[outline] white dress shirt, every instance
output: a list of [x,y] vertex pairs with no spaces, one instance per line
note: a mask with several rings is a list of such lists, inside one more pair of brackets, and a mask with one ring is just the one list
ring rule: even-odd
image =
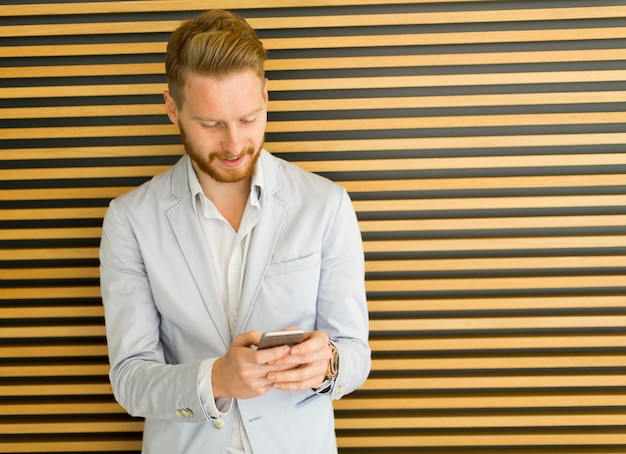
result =
[[[190,160],[188,170],[190,187],[196,213],[200,221],[210,259],[215,266],[216,277],[229,324],[232,339],[236,324],[248,252],[253,230],[260,217],[261,208],[259,198],[263,185],[262,168],[258,164],[252,180],[250,194],[238,231],[235,230],[203,192]],[[214,420],[233,410],[235,416],[228,454],[254,454],[251,447],[240,418],[236,403],[232,398],[214,399],[211,378],[212,367],[217,357],[202,361],[198,374],[198,389],[208,417]]]

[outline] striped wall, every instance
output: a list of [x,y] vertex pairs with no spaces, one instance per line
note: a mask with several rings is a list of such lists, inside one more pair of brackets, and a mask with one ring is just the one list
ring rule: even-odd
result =
[[128,416],[111,397],[97,269],[101,221],[109,200],[168,168],[181,154],[181,145],[162,108],[164,46],[177,23],[209,7],[232,8],[250,20],[271,53],[267,66],[271,89],[267,149],[282,157],[343,184],[354,200],[364,238],[374,368],[364,387],[335,405],[340,453],[625,453],[626,441],[626,3],[622,0],[486,1],[320,0],[242,0],[28,1],[0,0],[0,453],[139,453],[142,421]]

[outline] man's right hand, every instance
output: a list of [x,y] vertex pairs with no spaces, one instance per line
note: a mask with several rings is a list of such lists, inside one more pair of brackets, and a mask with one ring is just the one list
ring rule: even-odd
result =
[[270,372],[292,369],[294,365],[288,364],[280,366],[268,364],[290,354],[290,346],[281,346],[260,350],[252,349],[251,345],[258,345],[261,338],[261,332],[254,330],[242,333],[235,337],[225,356],[216,360],[213,366],[212,375],[213,392],[216,399],[225,397],[230,398],[246,399],[259,396],[264,394],[273,388],[273,384],[266,378]]

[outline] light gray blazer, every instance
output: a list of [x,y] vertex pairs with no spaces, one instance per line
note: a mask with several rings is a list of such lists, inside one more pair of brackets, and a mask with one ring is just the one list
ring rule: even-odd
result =
[[101,284],[111,368],[110,377],[116,399],[132,415],[146,418],[142,452],[152,454],[226,453],[232,425],[232,413],[223,417],[223,427],[209,418],[198,396],[197,373],[201,360],[224,355],[235,334],[253,329],[263,332],[297,325],[307,330],[324,330],[340,350],[340,372],[330,395],[317,395],[313,391],[289,392],[273,390],[260,397],[238,401],[244,426],[256,454],[323,454],[336,452],[332,402],[362,385],[370,370],[367,305],[365,300],[363,248],[356,218],[349,196],[342,187],[263,151],[260,160],[265,184],[261,196],[261,217],[253,232],[245,275],[236,332],[231,334],[199,221],[194,211],[188,182],[186,154],[172,169],[111,202],[104,221],[100,254]]

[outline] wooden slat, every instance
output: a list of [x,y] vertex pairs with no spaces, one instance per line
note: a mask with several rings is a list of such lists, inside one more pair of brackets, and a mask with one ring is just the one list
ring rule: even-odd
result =
[[[292,38],[273,38],[261,39],[267,50],[290,49],[309,49],[322,48],[327,49],[344,48],[437,45],[530,42],[563,41],[622,39],[626,37],[626,27],[608,27],[604,28],[589,28],[542,30],[525,30],[443,33],[401,34],[389,35],[347,36]],[[19,48],[5,47],[0,48],[0,58],[6,58],[23,56],[30,57],[47,57],[68,55],[75,56],[85,55],[162,54],[165,50],[165,42],[143,43],[87,44],[51,45],[39,46],[19,46]]]
[[[457,107],[474,106],[531,105],[535,104],[557,105],[599,103],[626,103],[626,92],[621,91],[605,92],[539,93],[517,94],[441,96],[429,96],[394,98],[364,98],[335,100],[331,99],[318,99],[310,100],[304,105],[297,101],[287,100],[269,100],[269,112],[275,112],[330,110],[350,110],[408,108]],[[164,115],[164,108],[162,104],[143,104],[137,105],[69,106],[14,108],[0,108],[0,119],[49,118],[141,115]],[[121,70],[129,65],[99,65],[93,68],[93,73],[76,73],[81,67],[57,67],[42,67],[37,70],[41,73],[30,74],[31,77],[46,75],[55,77],[89,75],[124,74]],[[22,76],[26,77],[32,68],[15,68],[16,70],[12,77]],[[599,58],[606,59],[601,52],[593,51]],[[0,77],[9,73],[0,72]],[[142,72],[134,69],[131,73]]]
[[365,241],[365,252],[395,252],[418,251],[486,251],[511,250],[529,251],[541,249],[553,249],[610,248],[623,247],[626,243],[626,237],[618,235],[607,235],[603,236],[569,236],[498,238],[491,238],[488,243],[479,238],[475,239],[414,240],[397,240]]
[[[294,132],[315,130],[316,131],[329,131],[382,130],[451,128],[488,127],[521,126],[534,125],[570,125],[623,123],[626,116],[626,112],[608,112],[604,113],[535,114],[486,115],[452,116],[433,116],[426,118],[411,117],[334,120],[281,121],[268,123],[267,132]],[[81,128],[67,128],[73,131],[77,130],[80,135]],[[37,130],[28,130],[33,132],[32,137],[37,137]]]
[[[450,178],[378,180],[339,181],[348,191],[355,194],[362,192],[378,193],[404,191],[423,191],[440,189],[449,190],[506,189],[535,188],[565,188],[570,187],[577,188],[598,186],[598,177],[590,175],[551,175],[547,176]],[[116,197],[132,189],[129,185],[119,187],[22,189],[0,189],[0,201],[33,200],[95,199]],[[615,186],[622,186],[626,181],[626,176],[622,174],[603,174],[602,179],[602,186],[606,187]],[[374,222],[363,223],[363,227],[370,225],[369,229],[373,230],[377,224],[382,230],[389,229],[393,224],[378,224]],[[569,221],[560,217],[543,217],[547,221],[561,223]],[[584,216],[571,217],[572,222],[576,221],[584,225],[589,223]],[[423,229],[430,221],[415,220],[416,228]],[[507,220],[520,226],[529,223],[528,219]],[[619,219],[619,215],[606,217],[606,220]],[[455,227],[442,225],[439,229],[444,230]],[[398,222],[394,227],[403,230]],[[476,219],[475,222],[489,222]]]
[[[324,16],[249,18],[248,21],[256,30],[273,29],[380,26],[393,25],[411,25],[469,23],[540,21],[583,19],[599,19],[617,17],[626,15],[626,8],[622,6],[598,6],[591,8],[586,7],[576,8],[548,8],[539,10],[529,9],[521,9],[494,11],[477,11],[425,13],[381,14]],[[152,33],[171,32],[179,25],[180,21],[150,21],[148,22],[124,22],[73,24],[36,26],[22,25],[0,27],[3,36],[9,37],[28,36],[44,36],[104,34],[115,34],[127,29],[132,29],[134,33]]]
[[8,386],[0,386],[0,396],[5,397],[14,397],[25,396],[29,397],[54,396],[94,396],[101,395],[110,396],[112,392],[110,384],[104,384],[82,383],[78,384],[75,383],[71,384],[50,384],[22,385],[12,384]]
[[599,92],[575,92],[507,94],[496,94],[432,96],[378,98],[315,99],[309,100],[304,104],[296,100],[269,100],[269,110],[279,112],[285,111],[340,110],[410,108],[459,107],[475,106],[544,105],[562,105],[588,103],[624,102],[626,98],[626,91]]
[[[603,174],[600,181],[597,175],[559,175],[514,177],[514,176],[498,177],[452,178],[373,180],[339,181],[350,193],[371,192],[409,191],[446,190],[509,189],[532,188],[564,188],[571,187],[575,188],[594,187],[601,183],[603,187],[616,186],[622,186],[626,181],[626,175],[620,174]],[[5,191],[0,190],[0,198],[4,197]],[[521,225],[526,220],[519,220]],[[440,229],[445,230],[445,226]]]
[[[84,318],[103,317],[104,314],[102,305],[87,306],[83,305],[67,306],[39,307],[0,307],[0,318],[5,320],[9,319],[26,319],[30,318],[37,319],[55,318],[59,319],[68,318]],[[3,279],[7,278],[3,276]]]
[[[604,82],[622,82],[626,76],[626,70],[605,70],[601,71],[569,71],[538,73],[534,72],[522,73],[466,74],[462,75],[392,76],[345,78],[270,80],[269,86],[271,91],[295,91],[306,90],[314,86],[319,90],[360,89],[418,87],[467,86],[530,84]],[[167,89],[167,85],[160,83],[135,84],[71,86],[63,87],[64,97],[74,97],[141,95],[160,95]],[[6,99],[51,98],[57,95],[60,87],[32,86],[23,87],[0,88],[0,96]],[[2,55],[0,47],[0,58],[12,55]],[[626,38],[626,32],[622,38]]]
[[125,156],[161,156],[182,155],[184,149],[179,145],[152,145],[148,146],[136,145],[130,145],[126,147],[120,146],[112,146],[108,147],[102,146],[73,147],[61,148],[57,147],[45,148],[7,149],[0,154],[0,161],[5,160],[14,160],[19,159],[24,160],[51,159],[56,158],[60,159],[71,158],[99,158],[104,157],[111,158]]
[[[479,169],[529,167],[527,168],[574,166],[605,166],[626,164],[626,153],[609,153],[593,155],[578,154],[566,155],[505,156],[465,158],[467,157],[439,158],[374,159],[319,161],[301,161],[296,164],[306,170],[319,172],[338,171],[398,170]],[[81,178],[102,178],[136,176],[152,176],[167,170],[169,165],[147,166],[76,167],[72,168],[10,169],[6,170],[0,169],[0,179],[5,181],[18,180],[56,179],[72,177]],[[589,136],[595,138],[597,143],[618,143],[622,138],[626,139],[626,134],[617,133],[615,134],[595,134]],[[481,143],[486,143],[490,138],[480,137],[476,138],[465,137],[457,139],[448,139],[449,142],[458,143],[463,142],[470,146]],[[567,135],[571,142],[586,136],[576,135]],[[407,145],[419,143],[420,139],[406,141]],[[510,136],[511,142],[516,138],[521,139],[529,136]],[[502,137],[491,137],[493,147],[493,141],[498,141]],[[362,141],[347,141],[357,146]],[[397,140],[387,139],[392,145]],[[431,148],[426,143],[420,148]],[[434,139],[433,141],[444,142],[444,139]],[[328,147],[332,151],[339,151],[332,147]],[[322,147],[312,151],[322,151]],[[276,141],[272,146],[277,147]],[[422,141],[429,142],[428,138]],[[400,142],[406,142],[403,138]],[[330,143],[342,143],[340,141]],[[447,147],[452,148],[453,144]]]
[[[76,228],[49,228],[35,229],[10,229],[0,230],[0,240],[25,240],[48,239],[68,239],[91,238],[100,238],[101,234],[101,228],[95,228],[80,227]],[[0,270],[0,276],[4,275],[7,270]]]
[[393,220],[363,220],[359,222],[362,233],[377,232],[436,231],[459,231],[501,229],[526,229],[530,230],[554,228],[616,227],[624,226],[624,215],[597,215],[595,216],[539,216],[532,218],[506,217],[488,218],[461,218],[432,220],[428,219]]
[[124,186],[120,187],[70,188],[21,189],[19,190],[13,189],[8,189],[0,190],[0,200],[48,200],[71,199],[108,199],[116,197],[135,188],[131,186]]
[[[429,332],[447,330],[459,331],[504,330],[550,329],[589,328],[621,328],[626,320],[626,316],[610,315],[603,316],[595,315],[580,315],[578,316],[563,316],[493,317],[455,318],[398,319],[370,320],[370,329],[374,331],[395,332],[412,331]],[[13,339],[67,337],[95,337],[104,336],[104,327],[97,325],[68,325],[62,326],[38,326],[0,327],[0,338]]]
[[[619,235],[607,235],[603,236],[529,237],[495,238],[487,243],[479,238],[475,239],[383,240],[378,241],[372,240],[365,241],[365,251],[369,253],[374,252],[440,251],[473,251],[526,250],[524,251],[557,249],[566,248],[610,248],[623,247],[626,243],[626,237]],[[97,248],[43,248],[4,250],[0,250],[0,260],[41,260],[57,258],[97,258]]]
[[[166,84],[158,83],[152,84],[112,85],[67,86],[63,88],[63,93],[65,97],[84,97],[107,96],[144,95],[161,95],[167,88]],[[27,88],[16,87],[6,88],[0,88],[0,97],[7,99],[52,98],[56,98],[60,87],[32,86]]]
[[[493,277],[485,278],[473,278],[405,279],[400,282],[396,279],[382,280],[370,280],[366,285],[366,289],[370,292],[401,292],[452,291],[482,291],[540,289],[569,289],[612,288],[619,289],[624,287],[623,275],[593,275],[591,276],[559,276],[529,277],[521,276],[506,278]],[[591,324],[592,318],[586,318]]]
[[[30,339],[59,337],[63,338],[68,337],[100,337],[105,335],[104,327],[99,325],[84,325],[80,326],[70,325],[64,326],[29,326],[7,327],[0,327],[0,338],[5,339]],[[93,294],[84,295],[76,291],[67,293],[59,297],[74,298],[84,296],[98,297]],[[34,294],[32,297],[37,298]]]
[[17,139],[21,137],[28,137],[32,139],[51,138],[51,139],[60,138],[101,137],[122,137],[175,135],[179,133],[177,127],[171,124],[158,124],[154,125],[110,126],[101,126],[95,127],[91,126],[83,127],[79,126],[73,127],[56,127],[34,128],[16,128],[0,132],[0,139]]
[[507,43],[559,41],[576,41],[582,39],[592,40],[621,39],[626,36],[626,28],[620,27],[607,27],[605,28],[587,28],[544,30],[523,30],[472,32],[407,34],[385,35],[369,35],[365,37],[325,37],[303,38],[271,38],[262,40],[266,48],[271,49],[293,49],[371,47],[440,45],[461,44]]
[[[38,358],[71,357],[107,356],[107,347],[104,345],[87,345],[51,346],[22,347],[24,346],[0,347],[0,358]],[[91,385],[86,389],[80,392],[87,394],[96,394],[96,390],[100,389],[100,394],[110,394],[111,390],[109,385]],[[5,387],[0,386],[0,395],[20,395],[25,391],[20,387],[11,386]],[[54,385],[56,389],[66,389],[70,390],[65,394],[72,394],[77,391],[75,385]],[[30,385],[30,388],[44,392],[42,385]]]
[[626,424],[626,414],[605,413],[595,414],[561,414],[557,413],[546,415],[541,414],[519,415],[490,415],[448,416],[444,415],[379,418],[337,418],[336,429],[352,430],[365,429],[429,429],[450,428],[463,429],[468,427],[483,428],[548,427],[561,426],[618,426]]
[[285,80],[272,80],[269,84],[271,91],[290,91],[301,90],[314,86],[320,90],[388,88],[413,87],[469,86],[525,84],[559,83],[607,82],[622,81],[626,75],[626,70],[603,70],[601,71],[573,71],[533,73],[496,73],[452,75],[402,76],[391,76],[348,78],[301,79]]
[[[439,149],[443,150],[466,149],[482,149],[520,147],[551,147],[562,146],[621,145],[626,139],[626,133],[590,133],[586,134],[521,135],[464,137],[431,138],[383,139],[359,140],[324,140],[300,142],[269,142],[265,143],[276,153],[317,152],[383,151],[390,150],[410,150]],[[317,172],[342,171],[346,168],[353,170],[382,170],[386,167],[391,170],[405,167],[397,160],[364,160],[360,161],[343,161],[300,163],[305,169]],[[529,167],[536,167],[533,162],[526,156],[526,162]],[[561,157],[561,166],[565,162]],[[383,169],[379,168],[382,163]]]
[[[451,116],[431,117],[426,119],[411,117],[387,119],[383,118],[339,120],[314,120],[269,122],[266,129],[268,133],[286,132],[327,131],[395,130],[420,128],[425,129],[450,128],[493,127],[540,125],[562,125],[609,124],[621,124],[626,116],[626,112],[610,112],[606,113],[534,114],[518,114],[504,117],[500,115]],[[156,124],[157,125],[114,126],[83,126],[28,128],[16,128],[0,131],[0,139],[8,140],[26,137],[33,139],[51,138],[116,137],[132,136],[130,137],[173,135],[179,134],[175,125]]]
[[624,403],[620,400],[626,397],[625,393],[612,393],[605,395],[582,391],[575,391],[567,394],[551,393],[538,393],[516,395],[509,392],[502,394],[480,394],[460,395],[456,393],[448,395],[434,394],[428,394],[416,396],[405,395],[401,397],[389,396],[374,398],[359,398],[351,397],[334,402],[334,407],[338,410],[387,410],[391,408],[405,410],[477,409],[485,408],[498,409],[529,408],[542,408],[599,407],[619,407]]
[[[41,288],[8,288],[0,289],[0,298],[11,299],[34,299],[57,298],[61,299],[84,298],[100,298],[100,292],[99,287],[52,287],[48,288],[45,287]],[[24,336],[28,334],[28,329],[0,327],[0,333],[24,333]],[[74,331],[78,331],[78,327],[73,327]],[[45,336],[43,331],[38,335]],[[83,330],[90,328],[83,327]],[[42,330],[47,332],[47,328]],[[1,338],[4,334],[0,334]]]
[[[4,378],[39,378],[62,377],[79,377],[84,376],[93,377],[97,376],[104,377],[108,376],[109,368],[108,364],[89,364],[85,362],[79,365],[74,364],[68,365],[23,365],[8,366],[4,365],[0,366],[0,372]],[[3,415],[9,415],[17,413],[10,413],[13,408],[20,408],[2,404],[0,407]],[[57,404],[58,408],[56,411],[61,411],[62,406]]]
[[131,166],[99,167],[53,168],[31,169],[22,169],[0,170],[0,176],[7,180],[67,179],[68,178],[99,178],[137,176],[142,176],[149,177],[164,172],[172,166],[160,165],[158,166]]
[[559,316],[523,316],[479,317],[449,318],[399,319],[375,319],[370,321],[370,329],[374,331],[383,331],[387,332],[400,331],[412,331],[429,332],[449,330],[455,331],[472,330],[518,330],[555,328],[562,329],[586,327],[591,328],[619,328],[625,326],[626,320],[626,315],[579,315],[573,316],[563,315]]
[[572,433],[535,434],[531,437],[524,433],[514,435],[502,434],[474,435],[462,434],[458,435],[448,434],[444,437],[433,435],[396,435],[391,439],[379,436],[357,437],[338,436],[338,443],[340,447],[351,448],[371,448],[392,446],[397,447],[407,447],[422,446],[427,447],[474,446],[478,447],[517,446],[534,446],[559,445],[565,439],[569,446],[583,446],[599,444],[608,445],[621,445],[626,444],[626,435],[620,432],[614,433],[607,431],[599,431],[599,433]]
[[[98,257],[98,248],[52,248],[48,249],[16,249],[0,250],[0,260],[15,260],[19,258],[21,260],[48,260],[57,259],[61,260],[66,259],[89,259]],[[25,295],[29,294],[27,290],[18,291],[20,290],[12,289],[14,290],[4,290],[2,294],[5,299],[14,296],[18,293]]]
[[[91,267],[72,268],[68,267],[66,268],[21,268],[10,270],[0,270],[0,279],[15,280],[44,279],[97,279],[99,276],[99,271],[97,267]],[[4,312],[4,308],[0,308],[0,313]],[[97,235],[92,238],[100,238]]]
[[103,433],[110,432],[114,433],[137,432],[143,430],[143,422],[139,421],[109,422],[79,422],[57,423],[52,422],[42,423],[35,425],[28,423],[18,423],[0,424],[0,430],[4,433],[14,435],[39,434],[58,434]]
[[127,452],[131,450],[141,451],[141,440],[95,440],[91,441],[74,441],[70,440],[61,442],[57,441],[34,441],[22,442],[0,441],[0,450],[4,453],[21,453],[44,452],[69,453],[102,452],[106,453],[117,452]]
[[[626,268],[626,256],[559,256],[557,257],[542,257],[540,261],[535,257],[524,257],[456,259],[370,260],[366,264],[366,271],[370,273],[379,273],[405,271],[413,271],[434,272],[438,271],[501,270],[522,270],[561,269],[559,270],[593,268],[598,269],[614,267],[621,267]],[[29,271],[33,273],[37,276],[37,270]],[[79,272],[71,275],[80,276]]]
[[[206,2],[202,0],[170,0],[166,3],[159,0],[136,0],[132,2],[107,1],[103,2],[77,2],[69,5],[65,3],[58,3],[42,5],[8,5],[1,11],[0,16],[27,16],[44,14],[51,15],[93,14],[108,13],[126,13],[166,11],[204,11],[208,8]],[[387,3],[383,0],[307,0],[307,6],[377,5]],[[211,3],[211,8],[236,9],[258,8],[258,3],[254,0],[217,0]],[[263,4],[263,8],[277,8],[302,7],[300,0],[268,0]],[[394,0],[396,4],[418,3],[481,2],[488,2],[496,0]]]
[[444,298],[370,299],[368,303],[370,312],[401,312],[436,311],[469,311],[518,310],[523,309],[530,310],[551,308],[558,309],[585,308],[626,308],[626,299],[621,295],[570,295],[566,296],[554,295],[542,295],[540,296],[517,296],[484,298],[474,297]]
[[43,219],[81,219],[102,218],[107,208],[103,207],[101,208],[61,208],[57,209],[53,208],[12,210],[3,210],[2,214],[5,220]]
[[510,350],[531,351],[535,349],[568,349],[597,348],[624,349],[626,345],[626,334],[596,334],[587,336],[581,335],[534,335],[482,336],[446,337],[426,338],[422,337],[409,339],[371,339],[370,344],[375,350],[381,352],[427,352],[450,351]]
[[[378,68],[424,67],[440,66],[443,58],[448,66],[463,65],[478,65],[571,62],[622,61],[626,56],[624,49],[593,49],[591,50],[524,52],[505,52],[428,55],[377,56],[375,60],[356,57],[328,58],[271,59],[267,61],[265,67],[267,71],[294,70],[303,70]],[[9,67],[0,69],[0,78],[64,77],[130,75],[162,75],[165,69],[162,63],[134,63],[121,65],[112,64],[102,65],[60,66],[36,66],[23,68]],[[163,108],[157,112],[162,113]],[[4,28],[0,27],[0,33]]]
[[570,388],[574,389],[589,388],[613,388],[622,389],[626,375],[606,375],[594,373],[582,373],[578,375],[571,374],[565,375],[526,375],[478,376],[444,377],[440,376],[425,378],[421,377],[397,378],[370,378],[363,386],[363,390],[371,391],[392,390],[398,391],[405,390],[474,390],[478,389],[487,390],[505,389],[526,390],[535,388],[558,389]]
[[442,210],[485,209],[496,207],[500,209],[513,208],[532,208],[549,207],[553,208],[597,206],[617,206],[626,204],[626,195],[578,196],[570,196],[502,197],[484,197],[471,199],[463,198],[438,199],[434,200],[409,199],[405,200],[381,200],[355,201],[354,205],[357,211],[375,211],[379,212],[390,211]]
[[[625,236],[615,235],[583,237],[579,236],[569,237],[529,237],[495,238],[487,244],[480,239],[411,240],[397,240],[365,241],[365,252],[443,251],[473,251],[523,250],[527,251],[567,248],[610,248],[623,247],[626,240]],[[42,248],[7,250],[0,250],[0,260],[41,260],[57,258],[97,258],[97,248]]]

